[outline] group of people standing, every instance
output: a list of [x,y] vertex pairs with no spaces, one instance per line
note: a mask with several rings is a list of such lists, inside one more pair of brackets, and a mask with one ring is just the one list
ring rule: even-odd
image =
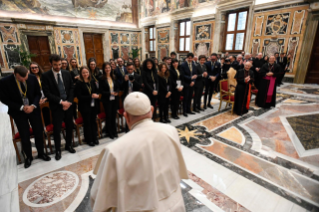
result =
[[[142,64],[138,58],[130,59],[125,66],[122,58],[103,63],[101,71],[95,59],[91,58],[87,61],[88,66],[79,67],[76,59],[72,58],[68,61],[58,55],[51,55],[49,59],[52,69],[44,72],[36,62],[31,62],[29,70],[23,66],[16,66],[13,74],[0,80],[0,101],[9,106],[9,115],[13,118],[20,134],[23,152],[25,156],[25,168],[29,167],[33,159],[31,149],[29,123],[32,127],[39,158],[49,162],[50,157],[43,152],[43,127],[41,116],[40,106],[48,100],[50,111],[42,111],[46,128],[51,127],[53,133],[57,160],[61,160],[61,141],[60,132],[63,127],[66,132],[66,142],[65,149],[72,153],[76,152],[72,145],[72,136],[74,124],[74,120],[78,118],[78,110],[83,120],[85,142],[91,146],[98,145],[96,117],[101,111],[100,104],[104,107],[105,125],[104,130],[111,139],[117,138],[116,119],[117,112],[127,95],[135,91],[140,91],[146,94],[154,108],[153,119],[157,118],[156,108],[159,107],[159,122],[170,123],[169,116],[169,106],[171,110],[171,118],[178,119],[178,111],[181,100],[183,104],[183,114],[186,118],[190,114],[199,113],[208,107],[212,109],[211,100],[214,92],[218,90],[219,81],[226,77],[225,73],[231,67],[237,70],[236,78],[238,83],[236,90],[235,112],[240,115],[247,112],[246,102],[253,82],[259,90],[256,102],[258,106],[265,107],[274,106],[275,95],[271,95],[270,91],[275,94],[277,85],[282,81],[278,80],[283,68],[282,64],[289,62],[289,60],[271,56],[267,62],[260,53],[254,60],[245,53],[244,60],[241,55],[236,57],[226,55],[225,59],[214,53],[209,57],[202,55],[195,57],[193,53],[188,53],[185,61],[181,63],[176,57],[176,53],[172,52],[170,56],[163,58],[163,62],[159,64],[157,59],[146,59]],[[204,106],[200,107],[202,98],[204,96]],[[73,102],[76,96],[79,103]],[[126,131],[130,130],[126,126]]]

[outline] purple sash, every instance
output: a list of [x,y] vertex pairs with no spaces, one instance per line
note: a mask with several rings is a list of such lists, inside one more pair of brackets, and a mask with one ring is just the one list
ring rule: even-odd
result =
[[270,80],[270,82],[267,94],[266,103],[270,103],[272,101],[272,97],[273,93],[276,80],[276,77],[270,76],[265,76],[264,79],[269,80]]

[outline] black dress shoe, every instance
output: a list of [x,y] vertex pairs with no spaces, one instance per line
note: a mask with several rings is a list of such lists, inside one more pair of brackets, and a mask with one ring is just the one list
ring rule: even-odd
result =
[[56,160],[60,160],[61,158],[61,151],[56,151],[56,155],[55,158]]
[[118,138],[118,134],[116,132],[114,135],[115,138]]
[[168,119],[164,120],[167,122],[165,123],[170,123],[172,122]]
[[25,168],[29,168],[31,165],[33,158],[33,157],[29,158],[26,158],[25,161],[24,166]]
[[179,119],[179,117],[178,116],[174,116],[171,118],[175,119]]
[[204,109],[198,108],[199,111],[204,111]]
[[40,155],[38,155],[38,158],[41,159],[45,161],[50,161],[51,159],[48,155],[44,154]]
[[99,140],[97,138],[94,142],[95,145],[98,145],[99,144]]
[[72,146],[71,144],[70,146],[66,146],[65,149],[66,150],[70,152],[71,153],[76,153],[76,151]]
[[89,142],[88,145],[91,146],[95,146],[94,142]]
[[158,122],[165,123],[167,122],[165,120],[161,120]]
[[197,112],[195,113],[199,113],[201,112],[197,109],[193,111]]
[[206,110],[207,108],[205,105],[203,109]]
[[187,117],[189,116],[185,113],[182,114],[186,117]]
[[213,106],[212,105],[208,105],[209,108],[213,109]]
[[194,115],[196,113],[189,111],[191,112],[186,112],[189,114]]
[[110,134],[109,137],[109,138],[114,139],[114,136]]

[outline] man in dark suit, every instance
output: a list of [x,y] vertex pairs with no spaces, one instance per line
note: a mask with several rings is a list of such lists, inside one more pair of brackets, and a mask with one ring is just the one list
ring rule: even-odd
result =
[[115,68],[115,73],[114,73],[116,77],[118,84],[118,85],[121,89],[123,86],[122,86],[124,79],[125,75],[127,75],[127,70],[124,65],[124,62],[122,58],[118,58],[117,61],[118,65],[116,69]]
[[14,68],[14,74],[11,75],[0,80],[0,98],[3,103],[7,105],[9,109],[8,113],[13,119],[18,129],[20,136],[22,145],[22,149],[26,156],[25,161],[24,167],[27,168],[30,166],[33,159],[32,155],[32,151],[30,139],[29,123],[30,121],[35,139],[35,143],[38,153],[38,157],[46,161],[50,161],[51,158],[44,153],[43,141],[43,128],[40,111],[39,102],[41,98],[41,94],[40,87],[38,81],[36,77],[28,74],[28,69],[23,66],[18,66]]
[[[216,87],[217,86],[220,79],[221,69],[221,65],[218,61],[217,63],[217,55],[216,53],[212,53],[211,56],[211,60],[210,62],[206,62],[205,64],[207,68],[208,77],[206,79],[206,84],[204,100],[204,109],[206,109],[208,107],[213,108],[213,106],[211,104],[211,102],[212,96]],[[207,96],[208,98],[208,103],[207,100]]]
[[74,86],[70,72],[65,70],[61,70],[61,57],[54,54],[50,56],[50,62],[52,69],[46,72],[42,75],[42,79],[43,91],[49,102],[53,120],[53,132],[56,151],[56,160],[61,160],[61,138],[60,134],[63,121],[64,121],[66,128],[66,141],[65,150],[67,150],[71,153],[77,152],[73,149],[72,144],[73,120],[73,115],[72,104],[74,97]]
[[283,53],[280,53],[280,57],[277,57],[277,61],[276,61],[279,66],[281,67],[281,71],[279,75],[278,74],[277,83],[278,86],[282,85],[282,81],[286,72],[287,68],[287,57],[285,57],[285,53],[281,52]]
[[[233,56],[231,56],[229,57],[230,63],[230,67],[231,67],[238,71],[240,69],[240,65],[238,61],[235,60],[237,59]],[[239,57],[239,58],[243,59],[240,57]]]
[[183,90],[184,99],[183,97],[183,114],[186,118],[187,117],[187,113],[190,114],[196,114],[192,112],[191,111],[191,104],[193,92],[193,88],[195,84],[195,81],[197,77],[197,68],[198,68],[193,61],[194,55],[193,53],[189,53],[188,52],[186,61],[180,66],[181,69],[182,83],[184,87]]
[[[142,87],[142,77],[139,75],[134,73],[134,64],[129,62],[126,67],[127,69],[128,74],[126,76],[125,74],[123,85],[122,83],[123,89],[123,96],[122,94],[123,101],[123,103],[127,95],[133,92],[140,91],[140,90]],[[128,132],[129,130],[128,126],[126,125],[125,131]]]
[[206,61],[206,56],[204,55],[200,55],[199,58],[199,62],[197,70],[197,77],[195,81],[194,90],[195,96],[194,94],[193,109],[196,112],[200,112],[201,108],[201,98],[203,93],[203,89],[206,82],[207,72],[207,68],[205,64],[204,64]]

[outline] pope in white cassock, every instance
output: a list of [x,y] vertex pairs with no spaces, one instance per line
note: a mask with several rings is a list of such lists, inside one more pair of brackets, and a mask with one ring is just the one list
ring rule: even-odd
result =
[[133,92],[126,97],[124,103],[125,116],[127,124],[131,131],[124,135],[106,147],[102,150],[93,173],[97,175],[91,191],[91,205],[94,212],[104,212],[108,211],[127,212],[185,212],[185,207],[181,192],[180,185],[181,179],[188,179],[186,167],[181,151],[179,136],[175,127],[168,125],[153,122],[152,119],[153,108],[147,96],[140,92]]

